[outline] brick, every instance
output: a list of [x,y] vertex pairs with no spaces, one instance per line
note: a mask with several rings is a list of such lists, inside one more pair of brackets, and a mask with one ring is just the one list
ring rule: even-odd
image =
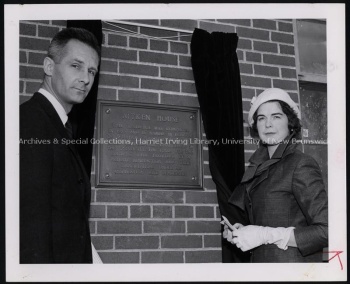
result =
[[105,215],[105,206],[103,205],[96,205],[92,204],[90,207],[90,218],[103,218],[107,217]]
[[28,63],[31,64],[39,65],[43,66],[44,60],[47,56],[47,54],[45,53],[39,53],[29,52],[28,55],[29,55],[28,59]]
[[271,88],[271,79],[269,78],[262,78],[254,76],[249,76],[241,75],[241,82],[243,86],[257,87],[266,88]]
[[20,51],[19,55],[20,63],[27,63],[27,53],[23,51]]
[[30,98],[30,96],[25,96],[21,95],[19,99],[20,99],[20,105],[29,100]]
[[108,45],[121,46],[127,46],[127,36],[111,34],[108,34]]
[[255,93],[254,89],[242,88],[242,96],[243,98],[247,98],[252,99],[253,97],[254,95],[255,97]]
[[159,53],[143,51],[140,51],[139,55],[140,61],[141,62],[146,62],[159,64],[172,65],[177,65],[177,56],[175,55]]
[[168,51],[169,49],[169,42],[165,41],[157,40],[150,40],[150,49],[153,50],[164,51]]
[[276,43],[272,43],[259,41],[255,41],[253,42],[254,50],[264,52],[270,52],[277,53],[278,51],[278,45]]
[[250,109],[250,105],[251,107],[250,101],[242,101],[242,106],[243,110],[249,111]]
[[191,58],[190,56],[179,56],[179,65],[181,66],[188,67],[192,67]]
[[252,74],[253,72],[253,68],[252,66],[254,65],[250,64],[241,63],[239,64],[240,72],[243,73],[248,74]]
[[204,149],[203,152],[203,161],[209,161],[209,151]]
[[111,236],[91,236],[91,240],[93,244],[97,251],[98,250],[104,250],[113,249],[113,237]]
[[194,235],[190,235],[188,236],[165,236],[161,237],[161,248],[201,248],[202,246],[202,237],[200,236]]
[[107,206],[107,218],[127,218],[128,216],[128,207],[126,206]]
[[135,19],[131,20],[123,20],[129,22],[144,24],[153,25],[157,26],[158,24],[159,26],[159,20],[138,20]]
[[20,66],[20,78],[31,79],[43,79],[44,75],[44,72],[42,67],[34,67],[24,66]]
[[36,36],[36,25],[29,24],[25,23],[20,23],[20,35]]
[[29,22],[36,23],[37,23],[49,25],[50,23],[50,21],[48,20],[34,20],[36,21],[32,20]]
[[174,53],[178,53],[187,54],[189,50],[189,47],[187,43],[170,42],[170,51]]
[[297,90],[298,88],[298,86],[297,81],[285,80],[273,79],[273,86],[276,88],[280,88],[286,90]]
[[193,206],[175,206],[175,218],[192,218],[194,216],[193,211]]
[[185,262],[188,263],[221,263],[222,261],[222,254],[221,250],[208,250],[206,251],[186,251],[185,254]]
[[24,37],[20,37],[20,44],[19,42],[20,49],[25,49],[36,50],[47,51],[50,42],[49,40],[33,38]]
[[295,69],[291,69],[283,68],[281,69],[282,73],[282,77],[285,78],[291,78],[295,79],[297,78],[296,71]]
[[114,89],[105,88],[99,87],[98,90],[98,100],[116,100],[116,90]]
[[119,263],[139,263],[139,252],[99,252],[99,255],[103,263],[114,263],[112,264]]
[[161,102],[162,104],[171,105],[182,106],[195,107],[199,107],[198,97],[192,97],[175,95],[161,94]]
[[145,252],[141,252],[141,262],[144,263],[183,263],[183,252],[179,251],[154,251],[156,252],[148,251],[143,251]]
[[202,192],[191,191],[187,191],[186,194],[186,203],[203,204],[217,204],[217,196],[216,192],[206,192],[200,191]]
[[291,66],[295,67],[295,58],[293,57],[282,56],[269,54],[264,54],[263,57],[263,62],[269,64],[281,65],[286,66]]
[[114,238],[115,244],[115,249],[155,249],[159,248],[159,237],[157,236],[122,236],[118,237],[118,236]]
[[158,206],[154,205],[153,208],[153,218],[172,218],[172,207],[170,206]]
[[130,217],[133,218],[150,218],[151,216],[151,210],[150,206],[143,206],[133,205],[131,206],[130,207]]
[[221,219],[221,215],[220,211],[219,206],[216,206],[215,208],[216,218],[217,218]]
[[24,81],[20,81],[19,84],[19,92],[22,93],[24,92]]
[[161,26],[171,27],[174,28],[179,29],[192,31],[196,28],[198,27],[197,22],[196,20],[187,20],[183,19],[179,20],[174,20],[168,19],[170,20],[161,20]]
[[[111,23],[115,26],[112,26],[108,24],[102,23],[103,27],[108,27],[109,29],[113,29],[115,31],[127,32],[125,31],[128,30],[134,32],[138,32],[138,27],[134,25],[123,24],[119,23]],[[132,20],[131,22],[133,22]]]
[[214,207],[210,206],[196,206],[195,208],[196,214],[196,218],[214,218]]
[[294,38],[293,34],[288,34],[276,32],[272,32],[271,36],[271,40],[276,42],[280,42],[292,44],[294,43]]
[[231,24],[245,26],[251,26],[251,20],[249,19],[218,19],[218,22],[230,23]]
[[246,160],[248,162],[251,157],[253,153],[249,152],[245,152],[244,154],[245,158],[245,162]]
[[244,54],[242,50],[237,50],[237,54],[238,60],[243,60],[244,56]]
[[278,29],[279,31],[288,32],[293,32],[293,24],[291,23],[278,22]]
[[153,28],[144,27],[140,27],[140,33],[143,34],[156,37],[170,37],[177,36],[178,34],[178,32],[168,30],[164,30]]
[[159,67],[155,66],[154,66],[139,64],[125,63],[121,62],[120,65],[120,73],[134,74],[138,75],[157,76],[158,76],[159,72]]
[[47,37],[51,39],[53,38],[55,34],[59,32],[59,28],[57,27],[47,26],[43,26],[39,25],[38,28],[38,36],[41,37]]
[[148,45],[148,40],[144,38],[130,37],[129,40],[129,46],[133,48],[146,49],[147,49]]
[[253,39],[269,40],[269,31],[260,30],[248,28],[242,27],[237,27],[237,33],[239,37]]
[[214,32],[221,32],[230,33],[234,33],[236,32],[236,28],[233,26],[221,24],[209,22],[204,22],[200,21],[199,24],[200,29],[203,29],[209,32],[209,33]]
[[142,232],[142,222],[140,221],[98,221],[97,224],[97,233],[100,234],[141,234]]
[[242,49],[250,49],[248,50],[252,49],[252,41],[247,39],[239,39],[238,42],[237,48]]
[[67,21],[65,20],[52,20],[52,25],[54,25],[66,27],[67,23]]
[[112,86],[125,87],[138,88],[139,86],[139,79],[135,77],[129,76],[116,75],[104,74],[100,74],[99,79],[99,84],[101,85]]
[[179,35],[179,40],[183,42],[186,42],[190,44],[191,42],[192,36],[192,32],[191,34],[185,33],[180,32]]
[[281,44],[280,47],[280,53],[283,54],[295,55],[295,51],[294,46],[284,45]]
[[165,67],[161,67],[160,69],[161,73],[161,77],[168,78],[181,79],[190,80],[194,80],[193,76],[193,72],[192,69],[173,68]]
[[185,231],[185,222],[183,221],[144,221],[144,233],[184,233]]
[[204,238],[204,247],[209,248],[217,247],[215,248],[221,248],[221,242],[222,238],[221,234],[219,235],[205,235]]
[[221,227],[220,222],[216,221],[188,221],[187,224],[187,232],[190,233],[220,233],[221,231]]
[[279,68],[275,67],[266,66],[262,65],[254,65],[254,74],[267,76],[278,77],[279,75]]
[[207,164],[203,166],[204,168],[204,175],[211,175],[210,169],[208,164]]
[[143,191],[142,194],[142,203],[183,203],[183,192],[177,191]]
[[136,61],[137,59],[137,51],[135,50],[127,50],[119,48],[109,47],[105,47],[105,45],[102,49],[102,57],[105,58],[110,58],[122,60],[127,60]]
[[195,83],[181,82],[181,91],[185,93],[197,94]]
[[91,234],[95,234],[96,232],[96,222],[94,221],[89,220],[89,229]]
[[156,93],[139,91],[127,90],[119,90],[118,93],[118,97],[120,101],[138,102],[153,103],[158,103],[158,94]]
[[112,72],[117,73],[118,71],[118,63],[117,61],[105,60],[101,60],[101,64],[100,71],[102,72],[106,71],[107,72]]
[[148,89],[159,90],[168,91],[179,92],[180,90],[180,83],[178,82],[163,80],[155,79],[141,78],[141,88]]
[[213,178],[204,178],[204,188],[207,189],[216,189],[216,186],[212,179]]
[[40,82],[26,82],[26,93],[33,94],[33,93],[38,91],[39,90],[42,83]]
[[267,29],[272,30],[276,30],[276,22],[274,20],[258,19],[253,19],[253,27]]
[[97,202],[109,202],[128,203],[136,203],[140,202],[140,192],[136,190],[98,190],[96,193],[96,198]]
[[246,60],[249,61],[257,62],[261,62],[261,55],[260,53],[250,52],[246,52]]

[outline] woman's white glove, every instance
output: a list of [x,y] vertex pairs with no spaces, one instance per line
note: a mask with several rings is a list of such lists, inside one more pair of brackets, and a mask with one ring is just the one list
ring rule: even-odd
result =
[[275,244],[281,249],[285,250],[288,248],[287,244],[291,233],[294,227],[285,228],[281,227],[275,228],[259,226],[252,225],[244,226],[238,223],[233,226],[238,228],[230,233],[227,231],[227,240],[234,244],[243,251],[250,250],[264,244]]

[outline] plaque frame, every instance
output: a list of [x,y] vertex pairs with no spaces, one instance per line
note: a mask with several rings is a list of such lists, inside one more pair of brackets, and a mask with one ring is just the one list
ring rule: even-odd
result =
[[[119,182],[115,181],[107,182],[101,180],[102,175],[101,171],[102,153],[101,153],[103,144],[99,144],[95,145],[95,176],[95,188],[117,188],[140,189],[167,189],[172,190],[177,189],[182,190],[186,189],[191,190],[197,189],[198,190],[204,189],[204,180],[203,151],[203,147],[202,143],[198,144],[196,149],[198,157],[197,166],[197,177],[195,183],[194,182],[186,184],[165,182],[156,183],[138,182],[132,183],[123,181]],[[199,107],[177,106],[171,105],[134,102],[103,100],[97,100],[97,116],[96,131],[97,135],[95,135],[96,139],[100,139],[102,136],[102,127],[103,121],[102,116],[103,112],[102,108],[105,106],[113,106],[134,108],[141,109],[153,109],[167,111],[175,111],[193,113],[195,114],[196,130],[196,137],[203,140],[203,137],[200,108]]]

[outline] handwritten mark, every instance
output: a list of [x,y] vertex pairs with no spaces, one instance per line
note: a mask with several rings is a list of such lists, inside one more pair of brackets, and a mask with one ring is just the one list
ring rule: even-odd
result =
[[336,254],[332,256],[328,261],[330,261],[336,257],[338,257],[338,259],[340,264],[341,270],[343,270],[343,266],[340,256],[341,253],[343,253],[343,251],[324,251],[324,253],[333,254],[333,253]]

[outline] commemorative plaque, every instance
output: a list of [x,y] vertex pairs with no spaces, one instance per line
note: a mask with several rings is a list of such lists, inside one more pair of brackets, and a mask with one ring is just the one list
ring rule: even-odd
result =
[[159,188],[202,188],[203,183],[202,164],[202,139],[199,108],[169,106],[150,104],[138,104],[121,102],[99,101],[98,108],[97,138],[94,142],[97,146],[97,170],[96,175],[97,187],[119,187],[142,188],[146,187]]

